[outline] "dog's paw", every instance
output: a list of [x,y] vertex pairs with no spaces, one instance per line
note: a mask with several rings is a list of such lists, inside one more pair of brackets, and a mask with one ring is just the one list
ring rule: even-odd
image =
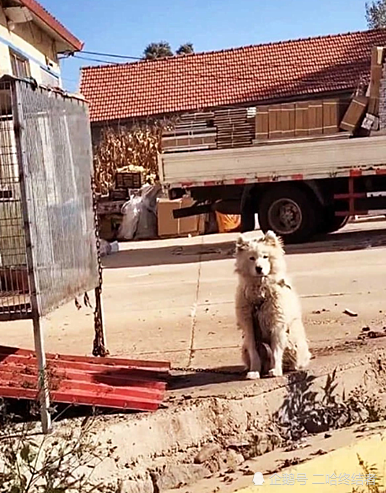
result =
[[274,368],[272,369],[270,369],[268,373],[268,376],[273,378],[274,377],[279,377],[283,376],[283,372],[282,370],[278,370]]
[[246,376],[247,379],[253,380],[260,379],[260,373],[257,371],[249,371]]

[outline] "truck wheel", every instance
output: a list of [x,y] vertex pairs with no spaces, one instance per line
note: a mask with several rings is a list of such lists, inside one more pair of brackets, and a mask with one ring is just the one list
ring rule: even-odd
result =
[[348,222],[350,216],[335,216],[335,210],[327,207],[322,213],[324,217],[323,218],[321,223],[317,231],[323,234],[333,233],[337,231],[345,226]]
[[276,186],[267,191],[260,201],[259,208],[259,221],[261,229],[265,232],[269,230],[274,231],[277,235],[281,236],[285,243],[301,243],[306,241],[313,236],[316,231],[317,226],[316,213],[316,201],[307,193],[299,188],[284,185],[280,186]]

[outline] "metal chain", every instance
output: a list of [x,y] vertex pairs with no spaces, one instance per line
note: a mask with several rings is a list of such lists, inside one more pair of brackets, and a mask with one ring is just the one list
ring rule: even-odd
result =
[[174,371],[178,371],[188,373],[186,372],[195,373],[212,373],[226,375],[236,375],[241,373],[243,372],[232,371],[228,370],[224,370],[213,368],[214,369],[206,368],[200,368],[178,367],[172,367],[171,369]]
[[94,223],[96,242],[98,269],[98,284],[95,290],[94,328],[95,332],[92,355],[97,356],[104,357],[109,354],[105,346],[103,329],[102,310],[101,302],[103,278],[103,270],[100,249],[99,217],[97,209],[98,201],[97,202],[96,185],[94,176],[91,177],[92,194],[94,217]]

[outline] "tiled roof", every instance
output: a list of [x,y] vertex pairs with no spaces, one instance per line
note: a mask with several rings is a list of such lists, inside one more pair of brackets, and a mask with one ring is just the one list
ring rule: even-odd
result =
[[80,51],[83,47],[83,43],[78,39],[69,31],[52,15],[39,3],[35,0],[19,0],[21,4],[30,10],[31,12],[65,41],[76,51]]
[[374,45],[386,46],[386,30],[367,31],[251,46],[221,51],[170,57],[153,61],[141,61],[132,63],[82,68],[80,91],[89,102],[91,121],[97,122],[166,114],[176,112],[247,103],[254,103],[278,99],[348,90],[357,87],[360,78],[369,76],[371,49]]

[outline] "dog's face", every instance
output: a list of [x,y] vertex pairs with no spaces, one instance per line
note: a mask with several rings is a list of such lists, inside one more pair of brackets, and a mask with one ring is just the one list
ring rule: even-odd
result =
[[282,242],[280,238],[276,236],[273,232],[269,231],[264,237],[258,240],[254,239],[250,241],[241,236],[238,239],[236,243],[236,270],[241,276],[260,278],[285,272],[284,252]]

